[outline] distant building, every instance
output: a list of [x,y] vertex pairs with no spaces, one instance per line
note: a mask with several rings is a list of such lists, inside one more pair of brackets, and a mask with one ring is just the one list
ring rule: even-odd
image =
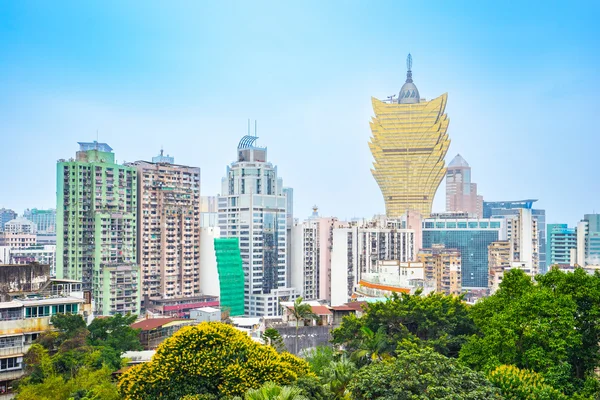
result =
[[31,221],[36,225],[38,234],[56,234],[56,209],[46,209],[48,210],[34,208],[25,210],[24,215],[25,218]]
[[425,281],[426,286],[432,286],[436,292],[443,293],[447,295],[459,295],[462,290],[461,261],[461,255],[459,249],[448,249],[442,244],[436,245],[429,249],[421,249],[418,254],[419,261],[424,265]]
[[431,248],[435,245],[443,245],[447,248],[460,250],[461,258],[462,289],[488,289],[488,245],[493,242],[504,239],[506,235],[505,221],[501,219],[484,219],[470,218],[466,215],[450,214],[437,214],[432,218],[423,219],[423,248]]
[[33,222],[23,217],[19,217],[9,221],[4,224],[4,233],[16,233],[33,234],[37,234],[37,225]]
[[2,208],[0,210],[0,230],[1,232],[4,228],[4,224],[9,221],[13,220],[18,217],[17,216],[18,214],[14,211],[10,209]]
[[448,165],[446,173],[446,211],[451,212],[466,212],[474,216],[481,218],[483,217],[483,197],[477,194],[477,183],[471,183],[471,167],[459,153]]
[[447,93],[427,102],[421,96],[412,79],[412,58],[409,53],[407,60],[407,78],[399,93],[397,100],[383,101],[372,98],[372,106],[375,115],[370,122],[372,135],[369,146],[374,159],[372,173],[381,190],[385,204],[387,217],[399,218],[409,210],[414,210],[427,218],[431,212],[432,202],[445,173],[444,159],[450,143],[447,132],[449,120],[445,110],[447,102]]
[[17,249],[28,248],[37,244],[37,236],[32,233],[22,233],[4,232],[0,232],[0,246],[4,246]]
[[49,276],[54,277],[56,273],[56,245],[41,245],[37,244],[29,247],[14,248],[7,246],[0,246],[0,264],[28,264],[36,262],[37,263],[50,266]]
[[490,290],[490,294],[493,294],[498,288],[503,279],[504,273],[506,270],[510,269],[512,262],[511,242],[507,240],[491,242],[488,246],[488,254],[489,276],[488,285]]
[[98,315],[112,315],[118,313],[140,313],[140,271],[136,261],[137,235],[137,172],[135,168],[116,164],[114,154],[111,147],[104,143],[93,142],[89,143],[79,142],[80,147],[75,159],[59,160],[57,166],[57,249],[57,260],[56,273],[58,278],[80,280],[85,290],[91,290],[95,310]]
[[484,211],[484,218],[503,217],[518,215],[520,209],[531,209],[533,218],[537,221],[538,232],[537,234],[538,240],[538,248],[539,270],[540,273],[545,273],[547,270],[546,255],[546,219],[545,210],[541,209],[534,209],[533,204],[538,200],[532,199],[526,199],[528,200],[508,201],[484,201],[483,205]]
[[548,266],[550,267],[554,265],[574,265],[576,260],[577,238],[577,232],[576,228],[569,228],[567,224],[548,224],[547,227],[547,242],[546,240],[547,249],[546,253]]
[[362,273],[353,295],[358,298],[382,298],[387,297],[393,294],[407,293],[414,293],[416,290],[425,288],[425,277],[424,264],[420,262],[402,262],[395,260],[389,260],[385,261],[377,261],[377,268],[371,272]]
[[172,299],[186,297],[193,297],[201,295],[200,284],[200,172],[199,168],[173,164],[174,158],[164,156],[161,149],[161,154],[153,158],[154,162],[138,161],[126,165],[137,170],[138,194],[138,244],[137,261],[141,268],[143,301],[157,298]]
[[402,221],[380,217],[375,219],[361,223],[352,223],[346,226],[333,229],[332,239],[331,268],[331,305],[336,306],[347,303],[351,297],[363,274],[377,272],[381,261],[391,261],[408,262],[414,260],[418,250],[415,246],[415,230],[402,228]]
[[280,302],[293,300],[297,296],[297,292],[288,286],[287,269],[287,198],[283,191],[283,182],[277,173],[277,168],[267,161],[267,147],[258,147],[255,143],[258,137],[249,135],[242,138],[237,147],[237,160],[227,167],[226,175],[222,181],[222,191],[219,200],[219,225],[222,237],[238,238],[245,275],[245,314],[249,316],[274,316],[281,315]]
[[539,230],[537,226],[538,220],[534,218],[531,209],[521,208],[516,215],[506,217],[507,229],[507,238],[511,244],[511,250],[512,262],[516,262],[526,269],[531,271],[532,277],[541,272],[539,268],[538,237]]
[[200,196],[200,224],[201,228],[218,227],[218,196]]
[[600,265],[600,214],[585,214],[583,219],[577,224],[577,264],[583,267],[590,265]]

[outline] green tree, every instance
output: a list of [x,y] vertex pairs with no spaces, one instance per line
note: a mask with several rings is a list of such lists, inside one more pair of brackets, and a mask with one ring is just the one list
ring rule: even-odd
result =
[[513,366],[502,365],[491,371],[488,377],[491,383],[499,389],[503,397],[507,399],[520,400],[566,400],[570,398],[546,383],[541,375],[529,370],[523,370]]
[[278,352],[282,352],[286,351],[286,348],[283,339],[280,334],[276,329],[272,328],[268,328],[261,334],[261,338],[264,343],[274,348]]
[[301,394],[301,389],[294,386],[279,386],[272,382],[268,382],[256,389],[249,389],[244,396],[244,400],[309,400]]
[[329,346],[318,346],[306,352],[305,357],[309,364],[312,372],[314,372],[318,376],[322,376],[324,370],[336,359],[336,355],[333,349]]
[[90,343],[95,346],[108,346],[122,353],[127,351],[142,350],[139,338],[139,330],[130,327],[136,320],[137,316],[129,313],[126,315],[117,314],[111,317],[94,319],[88,328],[90,333],[89,338]]
[[388,353],[392,347],[389,342],[385,333],[385,327],[380,327],[376,333],[374,332],[366,326],[361,326],[361,339],[358,344],[357,348],[351,355],[351,360],[355,362],[356,364],[361,365],[375,361],[381,361]]
[[396,358],[370,364],[357,372],[349,386],[352,398],[357,400],[388,399],[408,400],[447,399],[475,400],[500,399],[497,391],[481,373],[473,371],[461,364],[458,360],[446,357],[428,348],[423,349],[399,352]]
[[[586,322],[583,316],[586,310],[578,306],[576,293],[572,294],[558,288],[576,277],[555,271],[547,278],[539,276],[540,284],[535,284],[523,271],[516,269],[506,273],[498,291],[492,296],[477,303],[471,310],[471,314],[480,331],[478,335],[473,335],[461,350],[460,357],[466,364],[476,369],[488,372],[502,365],[510,365],[540,373],[548,384],[567,395],[572,395],[586,387],[586,380],[581,378],[592,374],[595,354],[585,354],[597,352],[597,344],[590,349],[584,349],[585,333],[582,328],[595,324]],[[577,368],[589,368],[581,375]],[[572,287],[574,291],[587,291],[588,289],[576,289]],[[583,361],[576,366],[577,360]]]
[[330,393],[332,393],[334,399],[347,399],[349,395],[348,386],[353,379],[357,370],[355,365],[345,357],[342,357],[339,361],[335,361],[330,364],[329,367],[325,368],[322,375],[322,381]]
[[[393,354],[397,343],[406,339],[425,347],[432,347],[442,354],[452,357],[457,357],[460,349],[470,335],[476,332],[476,328],[461,297],[433,293],[423,297],[420,291],[413,295],[407,294],[394,294],[386,301],[369,304],[361,318],[353,316],[345,317],[341,326],[332,332],[333,343],[341,345],[351,354],[363,347],[373,345],[373,338],[379,350],[377,354]],[[372,332],[376,332],[377,337],[373,337]],[[363,326],[369,330],[362,330]]]
[[72,314],[68,313],[66,314],[55,314],[51,317],[51,321],[54,328],[59,332],[66,338],[70,338],[74,336],[78,331],[86,330],[86,324],[82,316],[78,314]]
[[334,398],[333,394],[321,383],[320,379],[314,376],[310,375],[306,375],[298,378],[299,379],[295,382],[295,386],[301,389],[301,394],[305,396],[309,400],[333,400]]
[[277,353],[272,347],[259,344],[254,341],[245,333],[223,323],[205,322],[195,326],[184,327],[162,343],[151,361],[131,368],[122,375],[119,382],[119,389],[126,400],[172,400],[177,400],[189,394],[212,394],[220,398],[228,396],[241,396],[249,389],[257,388],[266,382],[273,382],[279,385],[292,385],[299,377],[309,373],[309,367],[307,362],[288,353]]
[[293,306],[291,310],[292,315],[295,319],[296,334],[295,335],[295,354],[298,354],[298,335],[299,325],[300,321],[311,319],[316,319],[317,317],[312,311],[312,307],[306,303],[302,303],[302,297],[298,297],[295,301]]

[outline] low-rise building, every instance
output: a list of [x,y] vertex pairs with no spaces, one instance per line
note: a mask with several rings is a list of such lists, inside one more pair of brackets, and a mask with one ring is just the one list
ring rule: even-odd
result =
[[367,273],[363,273],[360,280],[355,288],[354,296],[360,298],[383,298],[391,295],[394,293],[414,293],[418,288],[427,291],[433,290],[425,286],[424,264],[420,262],[402,262],[395,260],[377,261],[376,268]]

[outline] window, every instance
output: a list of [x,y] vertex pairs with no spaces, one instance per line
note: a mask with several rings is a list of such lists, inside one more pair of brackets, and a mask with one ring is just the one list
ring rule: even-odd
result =
[[11,337],[6,337],[0,338],[0,348],[2,348],[17,347],[22,345],[22,337],[20,336],[13,336]]
[[500,222],[490,222],[490,228],[495,229],[499,229],[500,227]]
[[478,227],[478,223],[476,222],[468,222],[468,227],[471,229],[477,229]]
[[435,224],[437,229],[445,229],[445,222],[436,222],[436,224]]
[[467,223],[465,222],[458,222],[457,225],[459,229],[466,229],[467,227]]
[[19,369],[21,368],[21,363],[22,357],[10,357],[12,358],[8,358],[2,359],[0,361],[0,371]]
[[479,225],[480,229],[481,228],[487,229],[489,225],[489,223],[487,222],[480,222]]

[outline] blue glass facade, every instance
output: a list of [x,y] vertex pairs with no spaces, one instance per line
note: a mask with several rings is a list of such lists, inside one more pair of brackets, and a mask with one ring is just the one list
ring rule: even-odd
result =
[[503,239],[501,234],[503,226],[501,221],[485,220],[457,220],[451,221],[425,220],[423,224],[423,248],[430,248],[435,244],[443,244],[447,248],[456,248],[460,250],[462,263],[462,288],[488,288],[488,244]]

